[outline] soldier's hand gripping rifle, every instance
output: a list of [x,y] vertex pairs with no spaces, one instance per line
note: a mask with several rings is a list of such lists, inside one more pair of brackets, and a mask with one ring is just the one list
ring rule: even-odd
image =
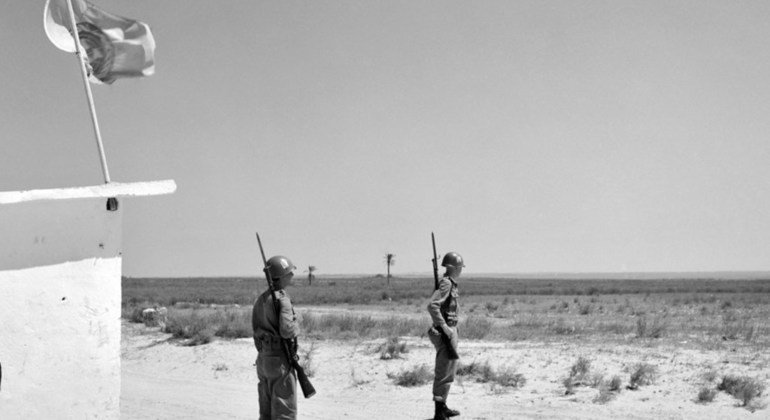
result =
[[[303,367],[299,363],[299,357],[296,351],[298,346],[296,338],[289,340],[281,337],[282,346],[284,353],[292,368],[296,371],[298,380],[305,398],[311,398],[316,392],[305,372]],[[279,335],[280,333],[281,307],[280,301],[278,300],[272,278],[267,265],[267,262],[259,234],[256,234],[264,267],[264,271],[273,300],[274,309],[279,325]]]
[[[456,360],[460,358],[455,349],[452,345],[451,340],[443,329],[439,328],[435,328],[437,329],[440,335],[442,341],[447,350],[449,360]],[[438,266],[436,249],[435,238],[433,231],[431,234],[433,253],[433,257],[432,261],[433,265],[434,283],[434,291],[439,289],[439,281]]]

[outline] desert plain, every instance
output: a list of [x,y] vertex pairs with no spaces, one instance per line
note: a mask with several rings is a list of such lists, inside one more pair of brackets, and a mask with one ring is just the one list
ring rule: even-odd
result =
[[[448,404],[462,412],[458,419],[675,419],[770,418],[765,389],[770,380],[770,279],[721,277],[628,279],[470,278],[460,280],[460,368]],[[250,335],[250,303],[265,288],[257,279],[124,279],[123,302],[121,419],[242,419],[258,417],[257,378],[254,364],[257,353]],[[425,307],[431,291],[432,278],[376,278],[317,278],[309,286],[307,279],[297,279],[289,290],[296,307],[301,328],[300,354],[318,394],[308,399],[298,396],[299,419],[432,419],[431,384],[435,353],[425,333],[430,323]],[[146,307],[167,307],[169,316],[163,323],[144,322],[138,314]]]

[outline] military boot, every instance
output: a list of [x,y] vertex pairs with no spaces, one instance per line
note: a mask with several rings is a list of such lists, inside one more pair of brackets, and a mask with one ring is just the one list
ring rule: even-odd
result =
[[445,413],[446,406],[443,402],[435,401],[435,412],[433,420],[447,420],[448,418]]
[[460,412],[457,410],[450,409],[449,406],[448,408],[444,402],[443,408],[445,417],[449,418],[452,417],[459,416]]
[[451,417],[457,416],[461,413],[459,411],[448,408],[444,402],[435,401],[435,411],[434,420],[445,420]]

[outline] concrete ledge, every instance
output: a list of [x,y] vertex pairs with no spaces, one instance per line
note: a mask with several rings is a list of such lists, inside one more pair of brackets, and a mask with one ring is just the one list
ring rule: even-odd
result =
[[144,196],[161,195],[173,193],[176,189],[176,184],[174,180],[163,180],[161,181],[138,182],[132,183],[120,183],[112,182],[108,184],[93,186],[66,188],[33,190],[23,191],[0,192],[0,205],[43,200],[54,200],[88,198],[104,198],[126,196]]

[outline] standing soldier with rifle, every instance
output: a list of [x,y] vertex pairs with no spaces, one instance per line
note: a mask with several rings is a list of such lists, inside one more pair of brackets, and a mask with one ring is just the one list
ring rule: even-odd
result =
[[446,402],[451,385],[454,379],[459,357],[457,353],[458,339],[456,326],[458,321],[457,304],[458,290],[456,281],[459,277],[464,266],[462,258],[457,252],[450,252],[445,254],[441,265],[446,268],[443,278],[439,279],[438,272],[435,238],[432,233],[433,253],[434,289],[435,289],[428,307],[428,311],[434,324],[429,330],[429,337],[436,349],[436,356],[433,391],[433,398],[435,406],[434,420],[442,420],[459,415],[459,411],[448,408]]
[[260,420],[281,419],[296,420],[297,412],[296,384],[298,376],[305,399],[316,393],[298,361],[297,352],[297,338],[299,331],[299,325],[289,296],[285,289],[291,282],[296,268],[289,259],[283,256],[275,256],[266,261],[259,234],[256,234],[265,266],[264,271],[268,281],[268,289],[255,302],[252,313],[253,336],[258,355],[256,363],[259,382],[258,387],[260,411]]

